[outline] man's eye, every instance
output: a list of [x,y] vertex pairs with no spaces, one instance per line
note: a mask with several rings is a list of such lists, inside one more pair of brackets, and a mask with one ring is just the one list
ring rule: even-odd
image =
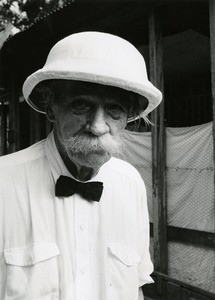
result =
[[120,105],[118,104],[110,104],[112,105],[108,105],[106,108],[107,113],[111,115],[114,118],[119,118],[124,114],[126,113],[126,109],[122,109],[124,108]]
[[84,114],[88,112],[89,110],[90,112],[91,107],[90,103],[83,99],[77,99],[73,100],[69,105],[69,108],[73,113],[78,114]]

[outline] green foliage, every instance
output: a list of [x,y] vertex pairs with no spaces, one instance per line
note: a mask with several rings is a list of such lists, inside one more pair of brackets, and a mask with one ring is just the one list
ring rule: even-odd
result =
[[23,29],[42,17],[57,9],[62,7],[66,4],[72,1],[69,0],[0,0],[0,21],[1,27],[5,27],[8,23],[12,23],[16,27],[22,30]]

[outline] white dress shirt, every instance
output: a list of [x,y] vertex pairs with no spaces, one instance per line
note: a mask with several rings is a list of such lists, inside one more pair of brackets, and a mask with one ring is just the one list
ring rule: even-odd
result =
[[64,164],[55,145],[53,133],[51,133],[48,138],[24,150],[0,158],[0,290],[0,300],[13,300],[52,300],[56,299],[69,300],[132,300],[143,299],[139,288],[146,283],[153,282],[150,275],[153,270],[149,252],[149,225],[145,186],[138,172],[129,164],[117,158],[112,158],[101,167],[98,173],[91,181],[102,181],[104,185],[103,193],[100,202],[89,202],[77,194],[66,198],[55,197],[55,183],[60,175],[71,176]]

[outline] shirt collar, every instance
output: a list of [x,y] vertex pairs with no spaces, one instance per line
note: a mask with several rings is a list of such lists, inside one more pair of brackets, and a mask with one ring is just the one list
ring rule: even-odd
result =
[[45,151],[51,170],[52,173],[55,181],[56,182],[59,176],[62,175],[66,176],[73,177],[65,165],[58,150],[55,142],[53,130],[48,136],[45,143]]

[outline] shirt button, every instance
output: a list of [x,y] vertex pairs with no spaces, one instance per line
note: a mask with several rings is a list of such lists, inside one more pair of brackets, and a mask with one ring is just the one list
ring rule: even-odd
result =
[[79,227],[82,232],[84,230],[84,226],[82,225],[79,226]]
[[82,269],[81,272],[82,275],[86,274],[85,273],[84,269]]

